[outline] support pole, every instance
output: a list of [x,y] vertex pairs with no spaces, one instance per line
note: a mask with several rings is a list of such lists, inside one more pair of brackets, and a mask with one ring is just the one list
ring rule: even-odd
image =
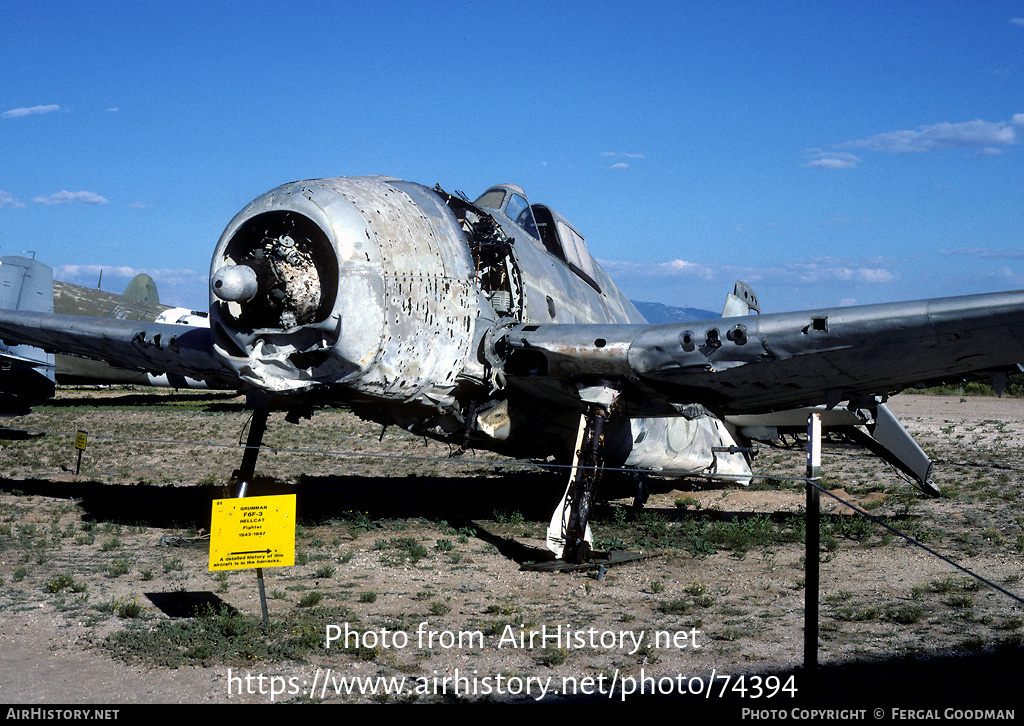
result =
[[[265,406],[254,409],[241,466],[237,473],[238,488],[236,494],[236,498],[245,498],[249,484],[254,477],[256,463],[264,434],[266,430],[269,414],[269,408]],[[264,630],[266,632],[269,626],[269,616],[264,583],[263,568],[256,568],[257,581],[260,598]]]
[[240,498],[246,496],[247,488],[254,475],[255,467],[263,437],[265,433],[269,416],[269,409],[265,407],[260,407],[253,410],[253,414],[240,467],[236,474],[238,485],[236,496]]
[[808,421],[805,545],[805,606],[804,669],[808,675],[813,676],[817,673],[818,661],[818,623],[819,589],[820,506],[819,491],[816,485],[820,481],[821,458],[821,426],[820,413],[811,413]]

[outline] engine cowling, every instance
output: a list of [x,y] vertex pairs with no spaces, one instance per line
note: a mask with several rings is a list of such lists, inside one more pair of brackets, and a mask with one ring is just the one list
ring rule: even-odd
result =
[[481,300],[473,279],[473,263],[462,232],[450,208],[427,187],[384,177],[353,177],[292,182],[265,193],[246,206],[224,230],[211,262],[211,323],[215,349],[249,386],[280,394],[302,393],[326,386],[360,396],[443,405],[450,399],[457,377],[473,353],[474,330]]

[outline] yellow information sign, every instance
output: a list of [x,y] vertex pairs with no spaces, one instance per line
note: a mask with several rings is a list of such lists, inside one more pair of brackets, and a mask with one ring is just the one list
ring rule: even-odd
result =
[[75,448],[80,451],[86,450],[87,446],[87,432],[79,430],[76,434],[75,443]]
[[295,514],[296,496],[292,494],[214,500],[212,507],[209,570],[214,571],[294,565],[295,537]]

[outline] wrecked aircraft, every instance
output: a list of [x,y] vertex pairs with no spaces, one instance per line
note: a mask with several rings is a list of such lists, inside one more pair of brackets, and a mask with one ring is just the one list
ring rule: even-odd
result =
[[293,422],[322,406],[347,405],[362,417],[470,448],[483,448],[525,458],[571,460],[576,466],[549,536],[549,546],[563,559],[583,562],[591,555],[586,520],[601,466],[667,475],[694,474],[742,481],[752,475],[747,444],[805,426],[809,408],[822,410],[824,427],[861,443],[896,465],[926,491],[932,491],[931,462],[884,405],[888,396],[910,386],[932,384],[985,373],[999,380],[1024,359],[1024,291],[780,314],[761,314],[753,290],[738,282],[720,319],[650,326],[589,254],[582,235],[566,219],[546,205],[531,204],[520,187],[498,184],[473,201],[463,196],[383,176],[301,181],[283,185],[255,199],[230,222],[213,252],[209,329],[16,311],[0,311],[0,338],[109,361],[117,365],[239,385],[257,411],[242,472],[250,475],[269,410],[283,410]]

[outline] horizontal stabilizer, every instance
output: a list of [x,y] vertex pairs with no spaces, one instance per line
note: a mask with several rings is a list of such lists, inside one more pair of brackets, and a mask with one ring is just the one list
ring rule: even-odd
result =
[[900,423],[885,404],[878,404],[875,416],[875,423],[867,427],[866,432],[859,429],[852,429],[851,433],[854,439],[859,441],[867,448],[914,479],[926,494],[938,496],[939,490],[931,479],[932,462],[913,438]]
[[806,431],[808,418],[811,413],[819,414],[823,433],[836,432],[864,447],[908,476],[927,494],[938,495],[938,489],[931,479],[932,462],[909,433],[895,417],[886,404],[874,402],[861,406],[851,405],[828,408],[824,406],[802,408],[763,414],[751,414],[726,417],[726,422],[737,428],[743,437],[768,442],[779,442],[785,434],[799,434]]

